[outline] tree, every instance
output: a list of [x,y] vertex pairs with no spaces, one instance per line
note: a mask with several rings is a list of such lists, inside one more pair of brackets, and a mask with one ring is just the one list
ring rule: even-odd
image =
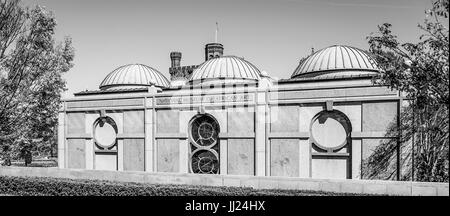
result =
[[63,43],[56,43],[54,37],[56,22],[54,15],[43,7],[37,6],[31,10],[22,6],[19,0],[0,0],[0,150],[3,158],[20,157],[29,153],[48,149],[55,144],[57,117],[62,92],[65,90],[65,82],[61,76],[73,66],[74,52],[70,38],[66,37]]
[[[404,114],[399,132],[402,132],[403,147],[411,149],[411,164],[405,172],[415,180],[422,181],[448,181],[449,141],[449,118],[448,114],[449,106],[449,32],[447,27],[449,11],[449,0],[437,0],[432,3],[432,8],[426,11],[427,16],[423,24],[417,25],[424,33],[419,39],[419,43],[400,43],[391,30],[391,24],[385,23],[378,27],[379,32],[373,33],[367,37],[371,52],[374,56],[382,71],[381,76],[375,83],[389,86],[402,92],[409,103],[408,107],[404,109]],[[375,151],[375,154],[367,161],[374,161],[374,158],[388,158],[392,156],[392,152]],[[381,169],[368,169],[369,175],[376,175]],[[380,146],[381,149],[387,146]]]

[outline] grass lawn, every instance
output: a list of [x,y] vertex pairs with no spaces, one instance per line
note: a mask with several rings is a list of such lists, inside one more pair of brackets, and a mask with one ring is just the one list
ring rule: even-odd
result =
[[22,177],[0,176],[0,195],[37,196],[266,196],[328,196],[357,195],[355,194],[348,194],[312,191],[290,190],[264,189],[255,189],[248,187],[224,187],[206,186],[184,185],[155,184],[141,183],[131,183],[107,181],[95,180],[80,180],[60,178],[36,177]]

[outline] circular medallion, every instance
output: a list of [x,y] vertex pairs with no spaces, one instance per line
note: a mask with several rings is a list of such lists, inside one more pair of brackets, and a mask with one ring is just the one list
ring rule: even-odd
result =
[[350,134],[350,124],[347,119],[343,114],[334,111],[328,112],[329,111],[320,113],[314,118],[310,128],[311,136],[314,144],[319,147],[325,150],[329,150],[330,149],[335,150],[340,148],[347,144],[347,139]]
[[100,146],[104,148],[109,148],[115,145],[117,136],[117,127],[113,119],[109,117],[100,117],[95,121],[93,130],[94,138],[95,143]]

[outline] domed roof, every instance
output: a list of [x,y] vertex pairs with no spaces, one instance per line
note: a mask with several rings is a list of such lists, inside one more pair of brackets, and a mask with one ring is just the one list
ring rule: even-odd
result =
[[117,87],[147,86],[168,87],[170,84],[167,78],[161,73],[155,69],[146,65],[140,64],[129,64],[117,68],[107,75],[100,85],[101,90]]
[[306,77],[318,77],[340,75],[351,75],[372,74],[376,74],[380,71],[374,59],[369,56],[367,52],[354,47],[341,45],[334,45],[320,50],[314,53],[301,62],[292,75],[291,78]]
[[213,58],[203,63],[197,68],[194,70],[192,75],[189,80],[190,82],[197,81],[222,80],[231,80],[234,82],[239,82],[246,81],[255,82],[261,79],[261,74],[258,68],[249,62],[241,58],[234,56],[222,56],[220,57]]

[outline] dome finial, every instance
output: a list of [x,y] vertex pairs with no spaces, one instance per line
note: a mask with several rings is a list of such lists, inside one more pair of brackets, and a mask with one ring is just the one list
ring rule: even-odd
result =
[[314,54],[314,47],[311,47],[311,55]]

